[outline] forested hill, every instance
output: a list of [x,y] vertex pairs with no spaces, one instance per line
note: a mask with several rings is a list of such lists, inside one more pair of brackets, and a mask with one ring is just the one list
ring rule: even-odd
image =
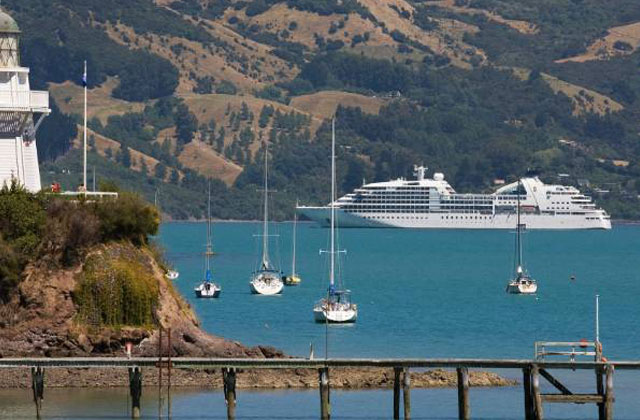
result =
[[176,218],[202,217],[207,178],[214,179],[214,215],[221,218],[255,218],[265,142],[269,144],[278,219],[290,216],[296,199],[309,204],[325,203],[329,194],[329,117],[337,114],[340,189],[343,193],[367,181],[410,175],[414,163],[424,163],[433,171],[443,171],[457,191],[489,191],[496,180],[512,180],[532,168],[546,181],[576,184],[596,197],[616,218],[640,218],[640,72],[640,3],[632,0],[436,0],[5,0],[2,5],[15,17],[23,32],[22,61],[31,68],[34,86],[50,89],[55,100],[54,113],[40,129],[39,146],[45,182],[61,181],[66,188],[75,188],[81,177],[78,130],[82,108],[81,76],[84,59],[89,62],[90,166],[95,167],[99,185],[111,181],[126,189],[141,190],[150,200],[157,190],[162,210]]

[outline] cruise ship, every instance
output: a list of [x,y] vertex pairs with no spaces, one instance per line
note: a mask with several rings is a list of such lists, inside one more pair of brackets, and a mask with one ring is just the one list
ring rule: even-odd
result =
[[[572,186],[552,185],[545,184],[537,177],[526,177],[517,182],[505,185],[490,194],[460,194],[455,192],[442,173],[435,173],[431,179],[426,176],[427,167],[414,166],[416,180],[408,180],[401,178],[392,181],[366,184],[334,202],[338,223],[342,227],[426,228],[447,229],[516,229],[518,194],[520,195],[520,212],[521,222],[526,229],[611,229],[610,217],[604,210],[597,207],[591,199]],[[299,213],[325,226],[329,225],[331,205],[323,207],[297,206]]]

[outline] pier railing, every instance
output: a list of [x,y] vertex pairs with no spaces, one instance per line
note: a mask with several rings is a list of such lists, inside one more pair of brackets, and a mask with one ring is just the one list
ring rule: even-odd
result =
[[[228,418],[235,418],[236,394],[236,373],[240,370],[265,369],[316,369],[319,375],[320,401],[320,418],[330,419],[330,370],[344,368],[388,368],[394,370],[393,407],[393,419],[399,419],[401,395],[403,400],[404,418],[409,419],[411,415],[410,393],[411,383],[411,369],[429,369],[433,368],[456,369],[457,375],[459,419],[471,419],[469,396],[469,369],[518,369],[523,371],[524,403],[524,420],[543,420],[543,403],[597,403],[600,420],[613,420],[613,374],[615,370],[640,370],[640,361],[560,361],[513,359],[305,359],[296,358],[276,359],[241,359],[165,357],[98,357],[94,358],[0,358],[0,368],[31,368],[32,386],[38,417],[40,412],[44,388],[44,371],[50,368],[71,368],[128,369],[133,417],[140,416],[140,400],[142,392],[142,380],[141,369],[197,369],[221,369]],[[596,374],[596,392],[592,394],[574,394],[551,374],[549,370],[594,370]],[[540,388],[541,376],[560,392],[543,395]]]

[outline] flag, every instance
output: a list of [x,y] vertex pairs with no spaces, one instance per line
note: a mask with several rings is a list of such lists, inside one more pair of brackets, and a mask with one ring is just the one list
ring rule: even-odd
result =
[[82,85],[83,87],[87,87],[87,74],[86,63],[85,61],[84,72],[82,78]]

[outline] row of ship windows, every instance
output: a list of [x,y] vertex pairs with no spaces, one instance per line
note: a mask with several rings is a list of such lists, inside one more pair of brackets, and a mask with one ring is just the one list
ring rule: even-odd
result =
[[[447,220],[487,220],[492,218],[489,216],[445,216],[440,219]],[[396,216],[363,216],[364,219],[408,219],[412,220],[419,219],[428,219],[428,217],[418,217]]]

